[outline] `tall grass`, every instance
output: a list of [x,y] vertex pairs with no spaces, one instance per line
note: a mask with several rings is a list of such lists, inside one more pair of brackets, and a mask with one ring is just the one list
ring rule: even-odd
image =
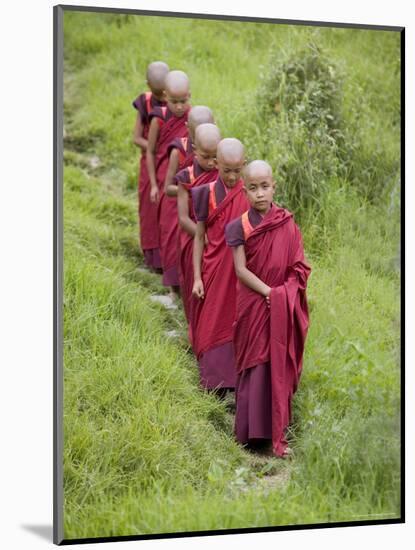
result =
[[[65,13],[64,296],[64,460],[65,538],[234,528],[398,517],[400,513],[399,354],[399,35],[386,32],[131,16]],[[302,381],[294,403],[294,419],[290,435],[296,458],[290,462],[261,460],[245,452],[234,442],[231,416],[222,402],[200,390],[195,362],[188,348],[183,312],[167,312],[148,298],[162,289],[158,278],[136,268],[143,262],[138,248],[136,190],[137,153],[131,139],[135,115],[130,103],[145,87],[145,66],[154,59],[164,59],[171,67],[185,70],[191,78],[193,104],[209,104],[224,135],[239,137],[246,145],[249,158],[267,158],[276,172],[278,201],[293,210],[303,232],[307,254],[313,269],[308,291],[311,319]],[[172,327],[180,332],[177,340],[166,335]]]

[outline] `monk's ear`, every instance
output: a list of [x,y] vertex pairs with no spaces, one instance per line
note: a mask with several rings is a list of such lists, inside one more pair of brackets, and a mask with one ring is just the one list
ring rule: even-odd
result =
[[247,195],[247,190],[244,184],[242,188],[242,189],[245,195]]

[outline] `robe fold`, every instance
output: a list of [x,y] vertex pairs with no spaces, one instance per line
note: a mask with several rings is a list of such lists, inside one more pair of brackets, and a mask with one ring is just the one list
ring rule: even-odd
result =
[[235,317],[236,287],[236,277],[233,265],[232,253],[226,245],[224,231],[227,223],[240,215],[248,206],[248,201],[242,191],[243,184],[241,179],[232,189],[225,189],[226,194],[218,205],[217,200],[217,186],[225,187],[220,178],[216,181],[193,189],[192,193],[197,219],[200,220],[195,202],[198,196],[208,190],[209,204],[208,215],[205,222],[208,242],[205,246],[202,261],[202,277],[205,295],[204,300],[198,300],[192,313],[194,330],[193,337],[194,350],[198,358],[202,385],[207,388],[220,387],[235,388],[236,374],[232,341],[233,333],[232,327]]
[[305,260],[300,231],[294,221],[291,212],[273,205],[270,210],[257,227],[252,227],[245,213],[241,218],[245,236],[246,267],[260,279],[272,288],[270,296],[270,308],[267,307],[264,297],[238,281],[236,313],[233,337],[237,371],[240,376],[247,370],[266,363],[270,364],[272,437],[273,451],[278,456],[283,456],[287,443],[285,439],[285,431],[291,419],[291,407],[292,397],[297,388],[302,368],[303,351],[308,328],[308,311],[306,293],[307,280],[311,270]]
[[[161,268],[161,261],[159,251],[158,224],[157,219],[158,206],[150,201],[150,193],[151,187],[147,168],[146,155],[144,151],[140,157],[138,180],[138,212],[140,245],[143,253],[146,264],[150,267],[157,268]],[[150,120],[149,116],[150,112],[165,105],[165,102],[161,102],[155,98],[151,92],[147,92],[138,96],[132,103],[134,108],[140,113],[141,121],[143,128],[143,138],[148,139]]]
[[182,169],[192,164],[194,156],[194,152],[191,138],[188,136],[186,137],[175,138],[168,146],[168,153],[169,157],[173,149],[177,149],[179,156],[179,168],[177,172]]
[[[159,209],[159,224],[161,241],[162,243],[161,250],[163,269],[163,284],[166,286],[179,286],[180,282],[177,251],[179,232],[177,204],[177,197],[169,197],[164,193],[160,200]],[[169,158],[173,149],[177,149],[179,153],[179,163],[177,172],[192,164],[194,155],[193,149],[190,137],[181,137],[173,140],[168,147],[168,154]]]
[[[179,235],[178,242],[178,259],[179,279],[184,310],[189,327],[188,331],[190,343],[193,344],[193,310],[196,304],[197,299],[192,294],[194,278],[193,265],[193,237],[178,226],[178,231]],[[175,180],[178,185],[186,189],[188,196],[188,206],[189,216],[192,221],[196,222],[191,195],[191,189],[207,183],[216,181],[218,174],[217,169],[209,171],[203,171],[196,160],[194,160],[192,165],[181,170],[176,176]]]
[[[189,110],[181,117],[175,117],[168,108],[161,110],[155,110],[150,116],[158,116],[160,127],[157,143],[156,158],[156,177],[160,192],[158,207],[158,230],[161,261],[163,272],[163,286],[179,286],[177,263],[177,229],[178,225],[177,218],[177,198],[165,196],[164,187],[171,150],[179,143],[183,149],[187,151],[188,131],[186,124]],[[186,162],[190,163],[192,159],[181,155],[179,160],[179,169],[183,168]],[[178,137],[186,140],[186,145],[178,141]]]

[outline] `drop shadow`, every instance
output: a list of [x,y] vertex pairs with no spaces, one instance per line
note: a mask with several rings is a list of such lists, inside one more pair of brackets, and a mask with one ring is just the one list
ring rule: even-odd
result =
[[21,527],[27,531],[28,531],[37,535],[41,538],[46,540],[49,542],[53,542],[53,529],[52,525],[21,525]]

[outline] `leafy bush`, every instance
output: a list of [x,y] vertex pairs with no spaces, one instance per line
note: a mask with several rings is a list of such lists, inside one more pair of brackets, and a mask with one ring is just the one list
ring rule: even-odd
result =
[[[279,50],[272,52],[267,68],[263,71],[256,99],[258,110],[256,124],[260,131],[250,133],[246,141],[251,151],[256,157],[269,159],[277,177],[277,197],[282,204],[295,211],[300,217],[308,210],[319,211],[335,179],[347,181],[357,189],[362,198],[379,203],[389,194],[394,193],[399,189],[399,157],[395,146],[391,145],[390,134],[385,131],[382,135],[369,131],[373,124],[373,116],[368,105],[354,103],[350,111],[344,109],[344,90],[348,75],[342,65],[320,45],[310,39],[305,45],[289,51]],[[352,88],[352,97],[361,98],[363,93],[357,84],[348,81],[348,86]]]

